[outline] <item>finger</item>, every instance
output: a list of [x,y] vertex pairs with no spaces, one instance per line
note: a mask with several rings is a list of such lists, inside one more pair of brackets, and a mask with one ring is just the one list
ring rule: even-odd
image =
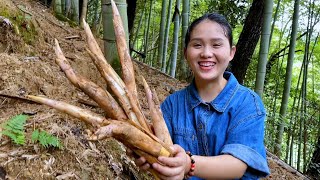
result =
[[133,151],[131,149],[127,148],[126,147],[126,152],[127,156],[133,157]]
[[175,148],[175,153],[177,153],[173,156],[175,157],[166,157],[162,156],[158,157],[159,162],[160,162],[168,166],[172,167],[176,167],[181,166],[186,163],[188,159],[186,154],[184,150],[181,148],[177,148],[176,150]]
[[146,163],[146,159],[144,157],[140,157],[136,159],[135,160],[136,165],[140,167],[141,166],[142,166]]
[[135,153],[135,152],[128,148],[126,150],[126,155],[132,158],[137,159],[141,157]]
[[[152,168],[159,172],[160,175],[164,177],[172,177],[176,176],[180,174],[180,172],[179,168],[170,167],[166,166],[163,166],[157,163],[153,163],[152,166]],[[165,178],[163,179],[168,179],[169,178]],[[164,178],[160,178],[162,179]]]
[[140,169],[144,170],[148,170],[150,168],[150,164],[148,163],[144,163],[141,167],[140,165]]

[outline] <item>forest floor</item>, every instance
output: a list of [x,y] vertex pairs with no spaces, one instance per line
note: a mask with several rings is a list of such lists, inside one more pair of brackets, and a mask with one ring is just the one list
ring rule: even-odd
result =
[[[0,2],[0,10],[7,9],[9,14],[15,12],[26,15],[21,25],[25,25],[25,31],[31,31],[31,26],[35,29],[36,37],[30,46],[20,36],[14,25],[10,25],[0,17],[0,124],[19,114],[26,114],[30,116],[25,127],[27,141],[25,145],[19,146],[12,143],[8,138],[0,134],[0,179],[134,179],[152,179],[148,173],[139,171],[132,160],[126,156],[124,147],[116,141],[111,139],[95,142],[90,142],[85,139],[84,133],[86,125],[78,120],[46,106],[33,103],[17,97],[27,95],[43,95],[53,99],[64,101],[99,113],[103,113],[100,109],[83,104],[79,100],[89,100],[83,93],[71,85],[55,62],[55,54],[53,48],[54,37],[58,40],[62,49],[75,71],[100,85],[105,86],[103,81],[85,50],[86,46],[83,29],[70,27],[67,23],[59,21],[53,16],[51,11],[43,6],[38,1],[30,0],[6,0]],[[149,84],[155,88],[161,101],[173,91],[183,88],[186,84],[161,73],[154,69],[136,62],[135,67],[136,73],[144,76]],[[306,178],[274,156],[270,154],[268,160],[271,173],[266,179],[306,179]],[[62,150],[51,148],[44,148],[37,144],[31,142],[31,134],[36,128],[56,135],[60,138],[64,147]],[[138,89],[140,97],[144,97],[142,86],[138,81]],[[143,110],[147,108],[146,99],[140,98]]]

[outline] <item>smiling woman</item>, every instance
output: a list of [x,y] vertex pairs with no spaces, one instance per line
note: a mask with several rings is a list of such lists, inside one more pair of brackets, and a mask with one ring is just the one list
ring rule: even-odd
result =
[[232,73],[226,71],[228,64],[232,60],[236,50],[232,43],[232,32],[230,26],[222,15],[214,13],[204,15],[193,22],[186,33],[184,54],[187,61],[194,74],[194,78],[191,84],[186,88],[176,92],[168,97],[161,106],[162,112],[174,144],[174,157],[159,157],[158,159],[162,164],[155,163],[151,165],[146,163],[144,157],[137,158],[136,163],[144,169],[151,167],[159,172],[161,179],[181,179],[184,177],[194,179],[257,179],[269,174],[264,145],[264,122],[266,114],[262,101],[254,92],[244,86],[240,85]]

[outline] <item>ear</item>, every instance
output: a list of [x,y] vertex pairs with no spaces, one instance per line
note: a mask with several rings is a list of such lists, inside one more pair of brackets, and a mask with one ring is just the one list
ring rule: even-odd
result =
[[236,46],[232,46],[230,52],[230,57],[229,61],[231,61],[233,59],[236,52]]
[[184,58],[186,59],[187,48],[185,46],[184,51]]

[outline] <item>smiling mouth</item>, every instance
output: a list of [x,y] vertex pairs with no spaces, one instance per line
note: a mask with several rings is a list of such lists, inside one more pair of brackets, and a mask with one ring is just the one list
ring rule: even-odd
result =
[[208,62],[198,62],[198,64],[202,67],[213,67],[216,63],[215,62],[211,62],[207,61]]

